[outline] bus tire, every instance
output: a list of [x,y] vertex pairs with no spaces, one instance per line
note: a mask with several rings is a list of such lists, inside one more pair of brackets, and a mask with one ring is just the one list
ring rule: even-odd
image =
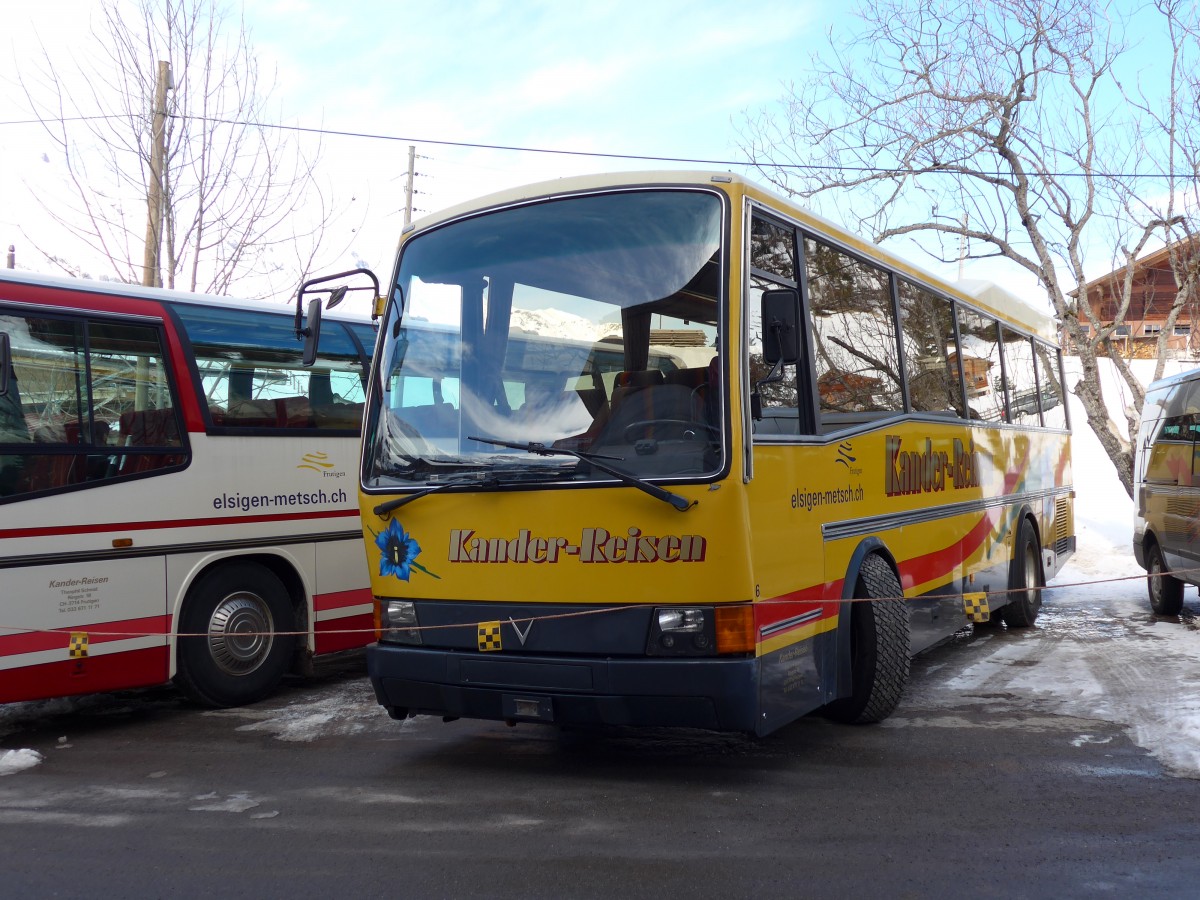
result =
[[1176,616],[1181,612],[1183,604],[1184,583],[1168,574],[1161,549],[1157,543],[1152,541],[1146,549],[1147,579],[1149,598],[1152,609],[1155,614],[1165,616]]
[[854,724],[879,722],[891,714],[900,700],[909,675],[910,623],[900,583],[890,564],[879,554],[871,554],[863,560],[850,610],[852,694],[825,705],[824,713],[829,719]]
[[1020,628],[1033,626],[1042,605],[1042,588],[1044,584],[1040,561],[1040,549],[1033,526],[1028,518],[1022,517],[1018,530],[1015,554],[1010,563],[1009,588],[1011,600],[1001,608],[1000,613],[1006,626]]
[[176,682],[190,698],[203,705],[220,708],[249,704],[264,698],[276,689],[291,662],[297,637],[278,633],[294,631],[294,615],[289,595],[279,578],[261,565],[239,561],[208,571],[190,588],[181,613],[179,631],[182,636],[178,638]]

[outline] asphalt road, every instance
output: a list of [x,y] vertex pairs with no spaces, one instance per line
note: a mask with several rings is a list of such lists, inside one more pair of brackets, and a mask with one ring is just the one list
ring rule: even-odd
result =
[[945,696],[958,674],[994,659],[1025,669],[1036,666],[1037,653],[1012,654],[1017,642],[1033,651],[1046,635],[1005,633],[948,643],[915,663],[910,691],[892,719],[880,726],[849,727],[809,717],[765,739],[670,730],[563,733],[550,728],[421,718],[396,724],[376,706],[357,654],[334,661],[315,680],[290,684],[272,700],[241,710],[207,711],[189,705],[170,689],[10,707],[0,717],[0,750],[32,748],[45,756],[40,765],[0,778],[0,895],[18,897],[585,897],[1194,897],[1200,878],[1200,780],[1171,774],[1112,722],[1054,714],[1012,693]]

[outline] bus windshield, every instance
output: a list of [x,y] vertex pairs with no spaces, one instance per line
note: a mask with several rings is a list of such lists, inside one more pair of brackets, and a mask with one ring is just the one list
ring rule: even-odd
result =
[[[507,208],[452,222],[413,239],[403,249],[380,354],[380,389],[367,430],[366,488],[493,479],[499,474],[540,480],[611,481],[612,475],[588,463],[587,455],[639,478],[709,479],[722,469],[725,452],[719,348],[723,345],[722,260],[722,202],[717,194],[695,190],[648,189],[587,195]],[[575,453],[544,455],[530,451],[530,443]]]

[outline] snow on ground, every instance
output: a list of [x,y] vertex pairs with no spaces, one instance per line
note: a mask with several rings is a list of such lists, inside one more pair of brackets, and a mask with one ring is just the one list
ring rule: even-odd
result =
[[[1052,671],[1027,669],[1013,683],[1038,697],[1057,702],[1066,715],[1093,715],[1126,725],[1133,740],[1178,773],[1200,778],[1200,632],[1197,628],[1195,587],[1186,589],[1185,615],[1175,619],[1156,618],[1150,610],[1143,570],[1134,559],[1132,547],[1133,505],[1086,421],[1077,400],[1072,397],[1074,478],[1076,486],[1077,553],[1055,580],[1061,587],[1047,594],[1048,620],[1040,626],[1054,636],[1059,607],[1085,611],[1090,624],[1077,623],[1073,633],[1051,642],[1048,657]],[[1103,368],[1106,396],[1115,418],[1127,393],[1107,365]],[[1147,382],[1153,366],[1151,361],[1135,361],[1135,374]],[[1193,363],[1171,363],[1165,375],[1195,367]]]
[[[967,706],[983,697],[996,698],[1036,715],[1054,715],[1113,722],[1124,726],[1131,739],[1176,774],[1200,778],[1200,609],[1193,587],[1186,590],[1184,615],[1171,619],[1155,617],[1150,610],[1143,571],[1132,552],[1133,504],[1087,423],[1077,398],[1071,397],[1072,444],[1076,505],[1077,552],[1048,589],[1034,634],[1014,633],[975,637],[979,658],[953,677],[930,680],[921,686],[920,706]],[[1125,421],[1120,407],[1128,397],[1103,361],[1106,397],[1118,423]],[[1134,371],[1146,381],[1152,364],[1146,362]],[[1166,375],[1194,366],[1173,364]]]
[[10,775],[38,765],[45,759],[42,754],[34,750],[28,749],[7,750],[0,754],[0,776]]
[[[1046,593],[1043,610],[1034,629],[977,636],[961,672],[922,680],[905,703],[911,708],[952,710],[980,702],[980,696],[1029,712],[1021,727],[1035,727],[1039,715],[1115,722],[1124,726],[1132,739],[1178,775],[1200,778],[1200,605],[1192,588],[1187,591],[1183,616],[1173,619],[1156,618],[1150,611],[1143,574],[1131,551],[1133,505],[1087,424],[1078,399],[1071,397],[1076,508],[1077,552]],[[398,735],[398,724],[385,718],[365,678],[314,693],[313,698],[205,713],[229,718],[241,730],[267,733],[282,741],[308,742],[332,735],[354,734],[381,729]],[[103,699],[84,697],[0,706],[0,736],[33,719],[89,710]],[[0,777],[41,763],[43,756],[31,750],[9,750],[0,755]],[[1120,424],[1128,395],[1102,360],[1106,396]],[[884,726],[917,725],[901,711]],[[1134,371],[1147,381],[1152,364],[1138,362]],[[1166,374],[1192,367],[1173,363]],[[962,721],[947,715],[942,724]]]
[[314,700],[302,700],[290,703],[281,708],[261,706],[209,711],[206,715],[247,721],[237,727],[238,731],[267,733],[282,741],[295,742],[310,742],[326,736],[358,734],[383,722],[388,723],[394,728],[400,725],[387,718],[375,697],[372,687],[365,677],[360,680],[339,686],[333,693],[323,693]]

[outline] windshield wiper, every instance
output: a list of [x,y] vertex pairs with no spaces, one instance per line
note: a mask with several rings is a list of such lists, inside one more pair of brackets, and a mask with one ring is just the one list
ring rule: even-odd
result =
[[468,440],[524,451],[539,456],[570,456],[583,461],[629,485],[641,490],[653,497],[669,504],[679,511],[686,511],[697,503],[679,495],[601,462],[602,459],[622,460],[618,457],[592,453],[565,448],[550,447],[538,442],[519,443],[478,436],[468,436]]
[[501,486],[499,480],[490,475],[484,478],[468,481],[441,482],[411,493],[398,497],[375,506],[372,511],[382,518],[399,507],[432,493],[443,491],[452,491],[452,489],[465,490],[475,488],[493,488]]

